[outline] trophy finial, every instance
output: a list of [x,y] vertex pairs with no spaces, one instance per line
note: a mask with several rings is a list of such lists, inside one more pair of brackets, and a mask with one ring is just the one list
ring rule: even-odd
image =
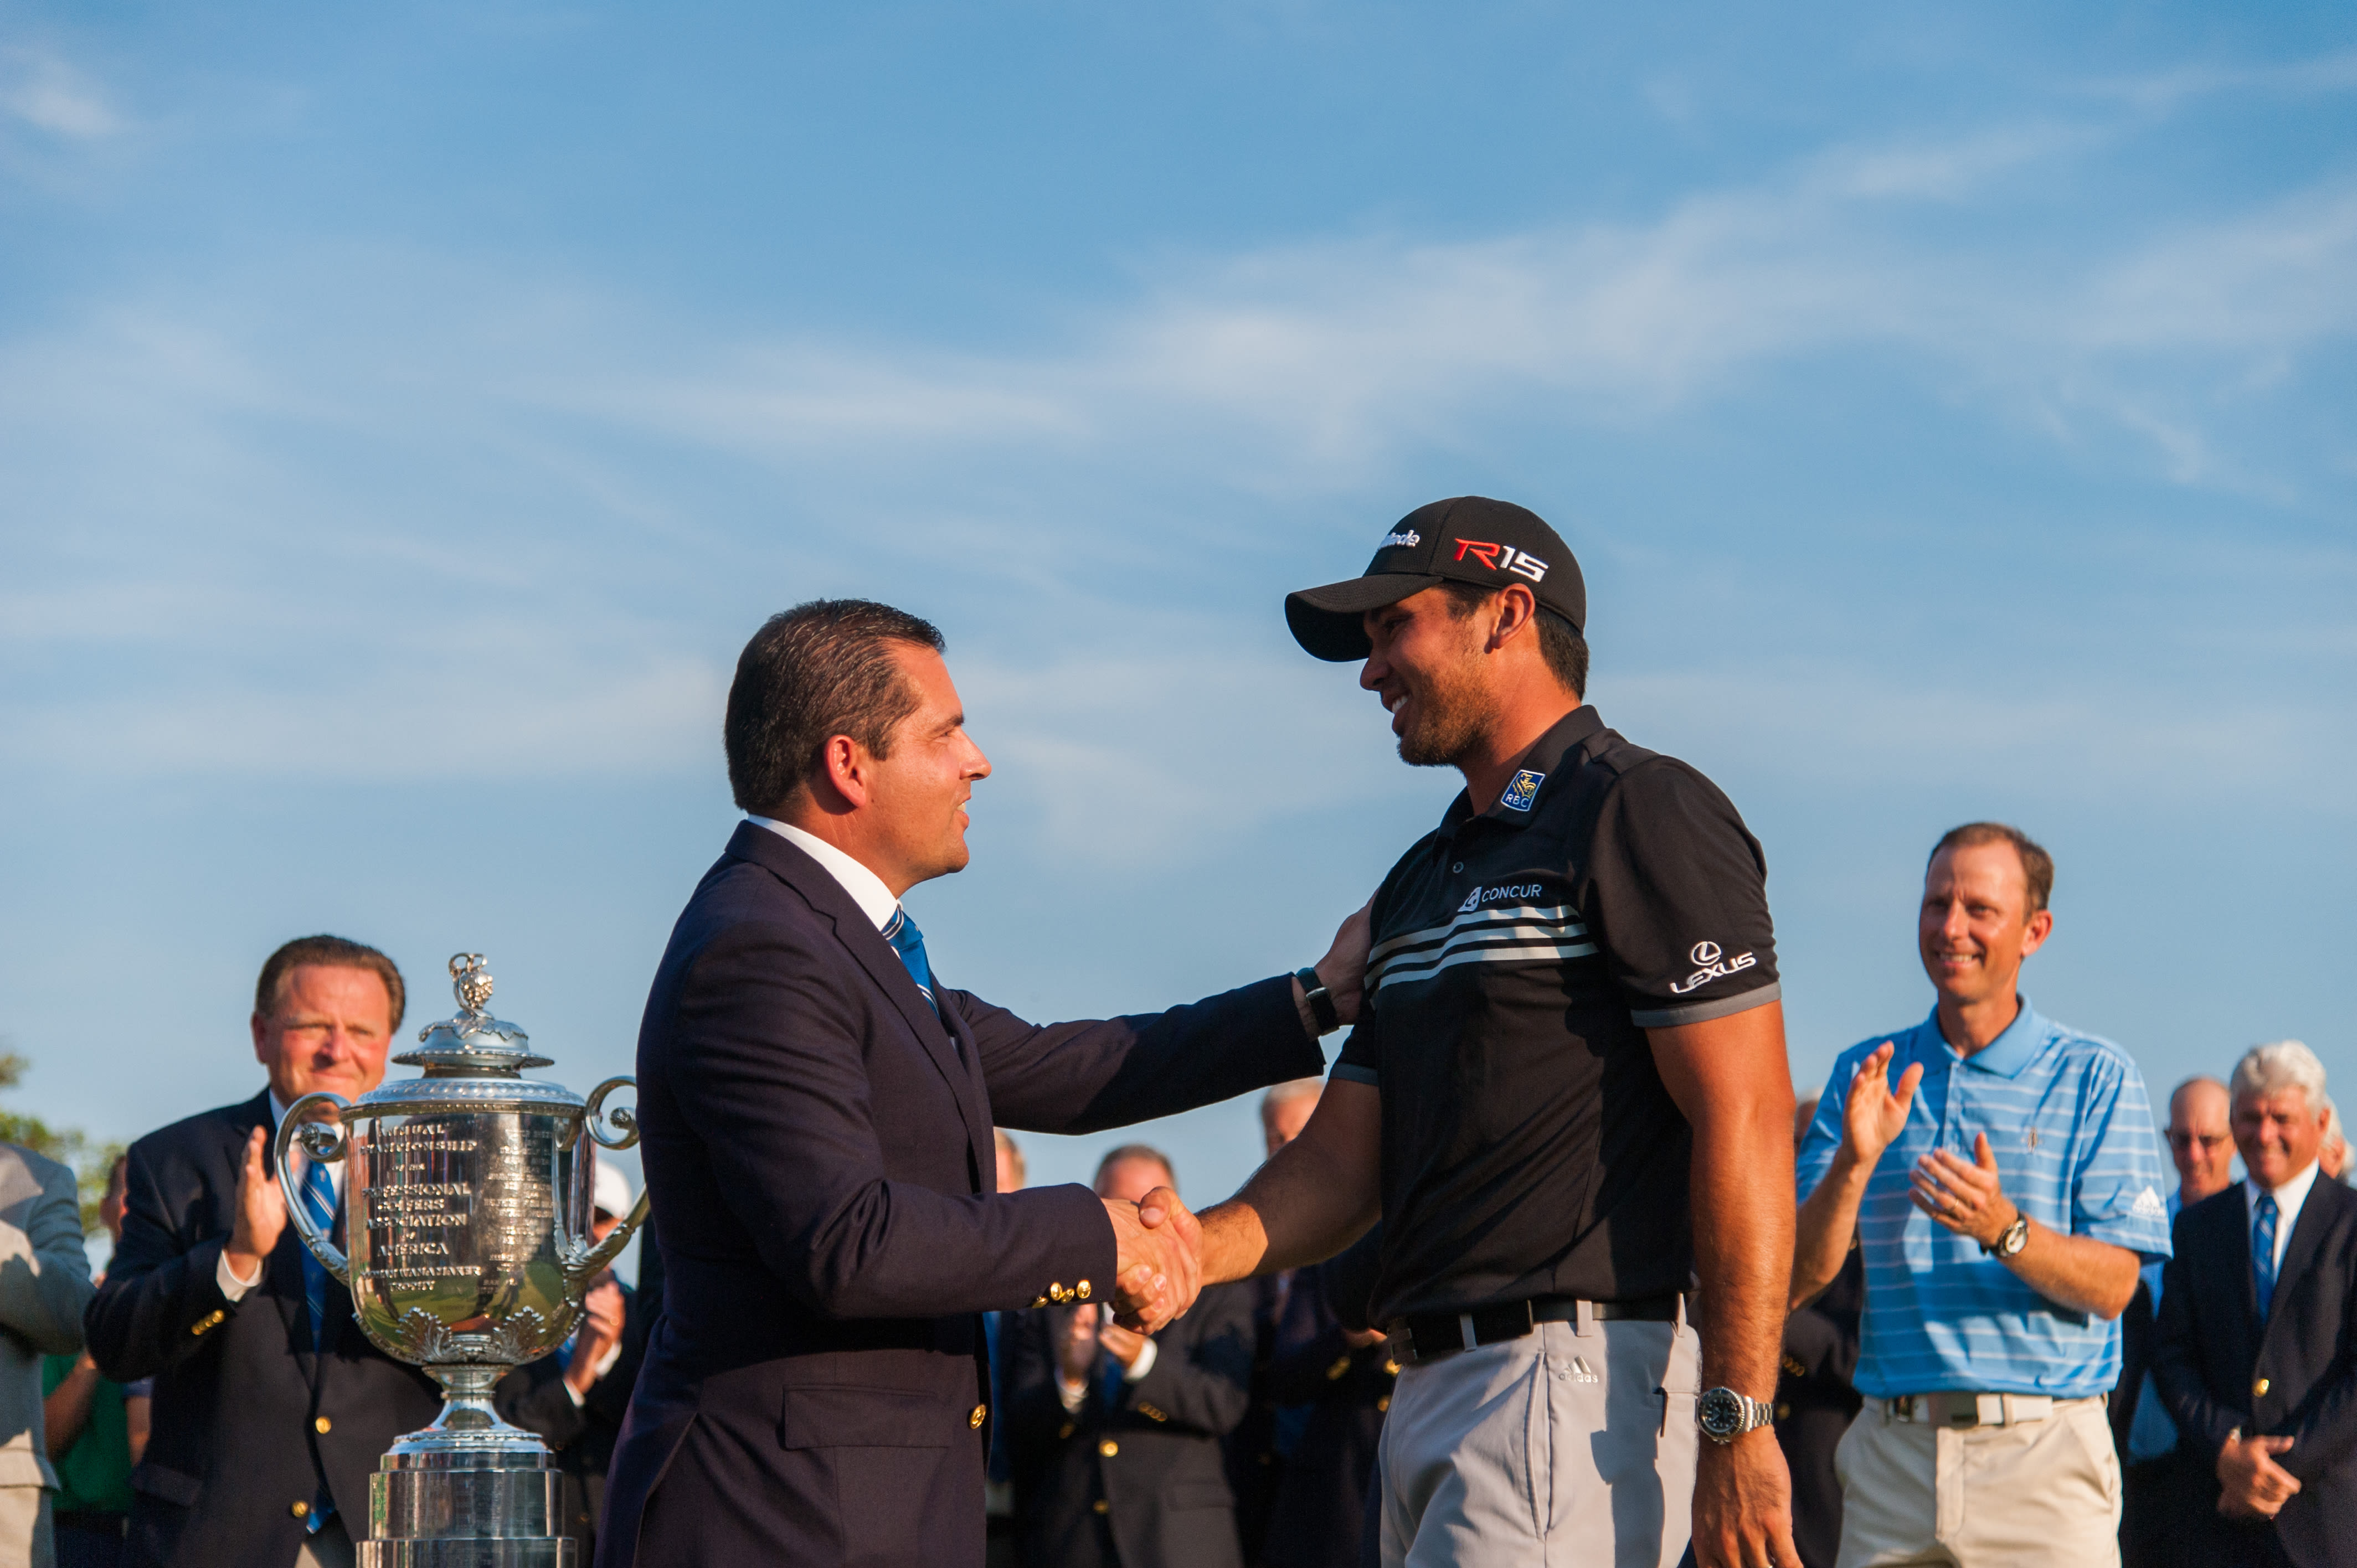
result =
[[486,965],[484,956],[479,953],[459,953],[449,959],[448,969],[454,982],[454,992],[463,1010],[469,1014],[481,1015],[493,993],[494,981]]

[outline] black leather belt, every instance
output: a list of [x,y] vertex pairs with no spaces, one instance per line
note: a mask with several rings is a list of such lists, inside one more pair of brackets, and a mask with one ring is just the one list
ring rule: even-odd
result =
[[1386,1331],[1393,1358],[1403,1362],[1526,1337],[1541,1323],[1576,1321],[1584,1304],[1592,1321],[1676,1322],[1680,1315],[1680,1296],[1673,1293],[1629,1301],[1584,1303],[1569,1295],[1545,1296],[1476,1308],[1462,1314],[1413,1314],[1393,1321]]

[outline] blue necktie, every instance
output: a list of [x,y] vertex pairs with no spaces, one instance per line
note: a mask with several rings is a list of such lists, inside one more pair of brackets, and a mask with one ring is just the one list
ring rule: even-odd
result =
[[2276,1281],[2275,1247],[2278,1212],[2276,1203],[2271,1193],[2262,1193],[2255,1201],[2253,1231],[2253,1256],[2258,1317],[2263,1324],[2267,1318]]
[[[336,1197],[331,1179],[322,1163],[309,1161],[301,1186],[302,1202],[322,1237],[332,1234],[335,1220]],[[316,1353],[325,1353],[328,1272],[307,1246],[301,1250],[306,1295]]]
[[903,908],[896,907],[895,912],[881,932],[886,940],[892,946],[928,1003],[939,1017],[940,1009],[933,992],[933,980],[925,950],[921,932]]
[[[335,1224],[336,1196],[331,1177],[323,1165],[316,1160],[308,1162],[301,1186],[301,1200],[321,1236],[331,1235]],[[301,1251],[306,1298],[316,1355],[326,1354],[327,1293],[329,1274],[307,1245]],[[314,1503],[306,1522],[306,1533],[317,1533],[335,1509],[331,1497],[323,1489]]]

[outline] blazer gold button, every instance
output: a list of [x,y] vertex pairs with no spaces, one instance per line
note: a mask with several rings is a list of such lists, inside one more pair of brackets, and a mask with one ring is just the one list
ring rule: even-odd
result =
[[1387,1412],[1391,1401],[1390,1396],[1386,1395],[1379,1399],[1376,1407],[1379,1413]]
[[1395,1376],[1400,1372],[1400,1366],[1395,1359],[1387,1359],[1383,1364],[1383,1370],[1387,1375]]
[[2263,1397],[2267,1394],[2271,1386],[2271,1382],[2269,1379],[2263,1377],[2256,1380],[2252,1387],[2255,1397]]
[[1076,1429],[1074,1423],[1069,1422],[1062,1424],[1058,1434],[1060,1440],[1069,1439],[1073,1434]]
[[1100,1498],[1093,1502],[1092,1507],[1093,1511],[1099,1514],[1105,1514],[1109,1512],[1109,1501]]
[[1119,1445],[1114,1440],[1105,1439],[1099,1444],[1098,1450],[1101,1456],[1109,1458],[1116,1455],[1119,1451]]
[[986,1405],[977,1404],[970,1413],[969,1420],[970,1428],[978,1429],[985,1422],[986,1415]]
[[1351,1365],[1351,1358],[1346,1355],[1334,1361],[1327,1370],[1326,1376],[1329,1380],[1338,1380],[1348,1374]]
[[1074,1298],[1082,1301],[1090,1299],[1092,1289],[1091,1282],[1083,1279],[1077,1282],[1073,1293]]
[[290,1512],[295,1518],[301,1519],[307,1517],[310,1511],[310,1506],[307,1502],[301,1500],[296,1500],[290,1505]]
[[332,1423],[329,1418],[321,1416],[315,1419],[314,1423],[315,1430],[319,1434],[324,1434],[328,1433],[331,1429]]
[[1042,1307],[1049,1304],[1049,1298],[1043,1294],[1035,1298],[1034,1302],[1029,1305],[1035,1309]]

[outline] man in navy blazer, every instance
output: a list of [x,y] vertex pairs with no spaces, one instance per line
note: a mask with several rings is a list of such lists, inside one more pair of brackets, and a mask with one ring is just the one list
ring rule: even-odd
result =
[[638,1057],[645,1176],[661,1225],[665,1304],[613,1463],[597,1560],[604,1567],[755,1562],[979,1568],[985,1557],[984,1466],[991,1415],[981,1312],[1115,1299],[1133,1326],[1156,1329],[1192,1301],[1200,1278],[1194,1219],[1161,1189],[1134,1206],[1073,1185],[996,1194],[993,1121],[1017,1130],[1084,1133],[1206,1104],[1323,1069],[1318,1036],[1355,1015],[1366,929],[1354,915],[1309,980],[1279,976],[1161,1014],[1039,1026],[933,979],[920,935],[897,900],[910,886],[965,865],[965,802],[990,766],[970,737],[933,627],[866,601],[816,601],[771,618],[740,656],[725,725],[732,791],[748,815],[681,915],[651,990]]
[[[365,1533],[370,1477],[393,1441],[432,1422],[443,1402],[425,1374],[379,1351],[355,1322],[349,1291],[314,1261],[287,1219],[271,1141],[283,1112],[307,1093],[326,1090],[356,1099],[380,1083],[406,1002],[399,972],[381,951],[338,937],[313,936],[285,944],[263,966],[250,1030],[268,1086],[248,1101],[200,1112],[140,1138],[127,1151],[123,1236],[84,1322],[90,1348],[102,1374],[118,1381],[154,1379],[150,1437],[129,1482],[134,1495],[124,1561],[143,1568],[342,1568]],[[318,1175],[340,1233],[344,1165],[311,1165],[296,1147],[297,1187]]]
[[2181,1210],[2175,1223],[2175,1254],[2165,1267],[2152,1372],[2179,1431],[2179,1453],[2201,1460],[2179,1474],[2206,1482],[2215,1507],[2193,1509],[2177,1560],[2214,1568],[2294,1564],[2301,1568],[2357,1568],[2357,1193],[2320,1175],[2317,1155],[2325,1133],[2325,1074],[2315,1055],[2298,1042],[2277,1042],[2251,1049],[2233,1072],[2232,1127],[2247,1179]]

